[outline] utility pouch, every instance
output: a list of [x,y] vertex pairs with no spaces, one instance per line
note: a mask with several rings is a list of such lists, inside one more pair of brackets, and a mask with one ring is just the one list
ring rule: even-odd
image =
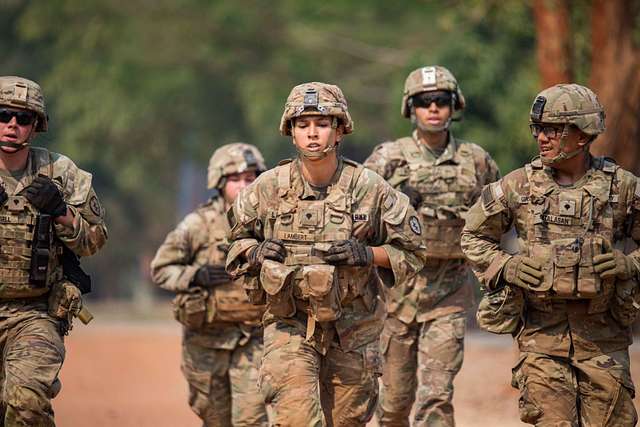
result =
[[581,255],[581,249],[575,238],[569,239],[559,239],[551,242],[551,252],[553,268],[553,289],[558,297],[565,298],[576,298],[578,272]]
[[638,316],[640,312],[640,287],[636,279],[630,279],[628,280],[617,280],[615,283],[615,290],[611,305],[610,311],[613,317],[623,326],[631,326]]
[[266,294],[266,298],[268,309],[273,315],[281,317],[291,317],[295,314],[296,310],[293,293],[292,279],[297,267],[290,267],[272,260],[265,260],[260,271],[260,282]]
[[52,286],[48,300],[48,312],[51,316],[59,319],[66,320],[70,326],[74,317],[76,317],[82,308],[82,299],[80,289],[72,283],[67,281],[59,281]]
[[208,294],[203,288],[192,288],[187,292],[181,293],[176,296],[173,301],[174,309],[174,318],[187,328],[193,330],[197,330],[203,327],[206,319],[207,303]]
[[246,294],[239,284],[232,282],[226,284],[220,285],[210,291],[211,295],[208,299],[207,320],[207,324],[215,321],[230,322],[260,321],[264,307],[256,306],[250,302]]
[[266,303],[266,297],[265,293],[263,289],[260,285],[258,277],[247,274],[243,276],[242,286],[250,302],[254,305],[262,305]]
[[426,241],[427,255],[432,258],[443,259],[458,259],[465,258],[460,245],[461,237],[461,233],[465,223],[465,220],[461,218],[449,219],[437,219],[422,215],[423,235]]
[[517,333],[522,320],[525,301],[523,293],[521,289],[508,286],[504,286],[498,289],[485,292],[480,301],[476,315],[476,319],[480,328],[488,332],[499,334],[513,334]]
[[604,245],[604,240],[599,237],[594,237],[585,240],[582,246],[577,286],[578,297],[589,299],[597,297],[603,293],[603,284],[599,274],[595,271],[593,257],[603,253]]
[[308,289],[310,305],[313,317],[320,322],[324,322],[336,320],[342,313],[342,309],[340,301],[339,288],[334,282],[334,277],[336,268],[332,265],[324,264],[320,265],[302,266],[302,279],[304,283],[304,288]]

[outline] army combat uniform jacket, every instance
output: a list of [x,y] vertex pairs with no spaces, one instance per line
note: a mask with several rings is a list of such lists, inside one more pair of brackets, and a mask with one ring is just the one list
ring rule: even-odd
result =
[[[192,282],[198,269],[205,264],[224,265],[229,243],[228,238],[230,230],[225,211],[225,203],[223,197],[215,197],[185,217],[167,237],[154,258],[151,265],[153,279],[162,288],[178,294],[174,300],[174,315],[184,326],[182,370],[190,385],[190,403],[195,413],[207,422],[217,422],[211,425],[261,425],[266,423],[266,412],[257,395],[257,370],[262,349],[262,329],[259,323],[264,309],[250,303],[240,283],[231,282],[209,289],[193,286]],[[238,384],[234,373],[244,371]],[[246,394],[232,396],[231,388]]]
[[[584,359],[628,348],[631,342],[631,332],[628,321],[624,320],[628,314],[627,297],[637,290],[637,277],[627,283],[620,281],[602,281],[593,269],[593,256],[623,247],[626,237],[640,242],[640,189],[635,176],[605,158],[593,158],[591,167],[581,179],[572,186],[560,186],[554,181],[552,169],[544,166],[537,157],[533,162],[509,174],[497,183],[485,187],[481,198],[469,213],[462,241],[463,248],[483,286],[488,289],[496,289],[504,284],[502,277],[503,266],[512,257],[499,247],[500,236],[512,226],[516,229],[521,254],[537,259],[543,266],[544,282],[536,291],[526,290],[524,320],[518,339],[520,350],[568,358]],[[636,260],[640,260],[640,250],[634,250],[630,255]]]
[[416,188],[422,197],[420,205],[416,208],[423,224],[429,259],[424,270],[410,280],[389,291],[388,310],[405,323],[414,321],[423,322],[445,315],[466,310],[473,303],[473,291],[468,284],[467,269],[461,268],[464,258],[459,243],[465,214],[479,196],[483,186],[500,178],[498,167],[485,150],[477,145],[454,138],[450,131],[448,143],[443,153],[438,156],[418,140],[417,131],[412,136],[381,144],[375,148],[373,153],[364,164],[382,176],[395,188],[399,189],[406,185]]

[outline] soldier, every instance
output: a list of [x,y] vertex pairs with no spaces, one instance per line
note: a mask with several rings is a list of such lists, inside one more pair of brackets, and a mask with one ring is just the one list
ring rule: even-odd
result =
[[103,220],[104,212],[91,185],[92,175],[78,168],[68,157],[30,146],[37,133],[48,131],[48,121],[42,89],[34,82],[20,77],[0,76],[0,212],[0,352],[2,356],[1,406],[0,424],[8,426],[54,427],[54,414],[50,400],[59,393],[61,386],[58,376],[65,356],[63,337],[71,327],[70,320],[79,313],[81,306],[81,290],[69,281],[68,261],[76,261],[76,256],[91,256],[106,243],[107,233]]
[[378,343],[385,313],[384,305],[379,297],[379,273],[388,285],[406,280],[422,268],[425,254],[420,223],[406,196],[395,191],[376,174],[336,153],[343,136],[353,131],[353,125],[343,93],[336,85],[314,82],[295,86],[289,95],[280,124],[281,135],[290,135],[299,155],[296,160],[286,160],[261,176],[237,198],[233,208],[233,242],[227,260],[228,272],[244,277],[244,285],[254,302],[266,301],[267,310],[263,318],[265,349],[260,373],[261,389],[266,402],[274,406],[274,426],[363,426],[371,418],[377,399],[377,377],[380,373]]
[[262,329],[260,325],[263,308],[250,303],[240,283],[233,282],[225,270],[224,263],[228,249],[230,228],[225,213],[241,190],[255,180],[258,175],[266,170],[262,154],[253,146],[241,143],[222,145],[211,157],[208,170],[208,188],[217,190],[216,194],[206,203],[191,213],[168,235],[151,264],[153,280],[162,288],[177,293],[174,303],[174,315],[183,326],[183,353],[182,370],[189,384],[189,403],[192,409],[204,422],[206,427],[229,426],[266,426],[268,421],[266,411],[257,387],[259,363],[262,351]]
[[[592,90],[576,84],[560,84],[544,90],[535,98],[530,113],[530,127],[540,153],[533,161],[483,189],[481,198],[470,210],[462,237],[462,247],[481,283],[489,293],[477,316],[492,331],[515,334],[521,355],[513,370],[512,385],[520,390],[520,420],[538,426],[634,426],[637,418],[632,399],[634,394],[628,349],[632,339],[630,325],[637,313],[639,250],[624,254],[621,250],[626,237],[640,243],[640,186],[636,177],[615,164],[611,159],[591,156],[588,145],[605,130],[603,108]],[[513,226],[517,233],[520,250],[516,255],[507,254],[499,247],[500,235]]]
[[453,426],[453,379],[462,366],[466,311],[473,303],[473,291],[470,274],[460,247],[460,236],[464,222],[464,215],[478,197],[483,186],[500,178],[498,168],[489,155],[479,146],[454,138],[449,128],[452,120],[459,118],[465,106],[465,100],[454,76],[443,66],[428,66],[412,71],[406,79],[401,108],[402,116],[409,118],[415,127],[412,136],[380,144],[364,164],[384,177],[390,184],[407,194],[422,219],[429,258],[423,270],[413,278],[388,291],[387,306],[389,312],[381,338],[383,358],[382,396],[378,409],[379,422],[384,426],[409,426],[409,416],[415,400],[414,425]]

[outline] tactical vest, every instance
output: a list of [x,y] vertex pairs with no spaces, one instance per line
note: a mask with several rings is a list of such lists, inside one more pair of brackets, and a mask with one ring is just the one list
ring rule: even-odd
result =
[[[235,281],[217,286],[211,290],[207,299],[207,317],[206,321],[209,323],[220,321],[227,322],[260,322],[265,306],[258,306],[251,303],[241,285]],[[208,232],[208,261],[210,264],[221,265],[225,265],[226,257],[224,251],[216,250],[218,245],[228,242],[228,238],[230,231],[229,225],[225,215],[219,215],[220,221],[215,222],[207,221],[205,215],[198,211],[201,218],[207,226]]]
[[612,185],[617,169],[616,163],[603,158],[594,158],[594,168],[587,172],[590,176],[585,184],[579,188],[564,188],[555,183],[538,159],[525,166],[526,173],[529,184],[529,195],[520,196],[520,208],[525,210],[527,233],[525,252],[543,266],[544,282],[533,292],[527,292],[531,298],[552,299],[592,299],[590,312],[598,311],[605,308],[609,297],[613,289],[613,279],[603,282],[598,273],[594,269],[593,256],[612,251],[614,241],[613,230],[613,209],[611,202],[618,202],[618,194],[612,194]]
[[[62,253],[61,243],[56,239],[53,227],[53,217],[39,214],[38,210],[22,195],[8,196],[8,200],[0,208],[0,299],[27,298],[36,297],[46,294],[54,283],[62,279],[62,271],[60,260]],[[38,170],[33,154],[30,154],[32,167],[31,174],[33,178],[39,173],[46,174],[50,179],[53,175],[53,161],[49,153],[49,165]]]
[[333,266],[324,262],[324,254],[334,242],[351,238],[354,225],[352,202],[352,188],[364,168],[345,159],[344,167],[338,182],[332,186],[325,200],[301,200],[292,187],[291,178],[291,162],[276,167],[279,199],[268,208],[264,228],[265,239],[282,239],[288,252],[284,263],[267,260],[263,264],[260,275],[260,282],[267,295],[267,303],[270,312],[277,316],[293,317],[297,309],[304,308],[307,312],[309,321],[307,335],[312,333],[315,321],[322,322],[334,321],[341,317],[344,306],[361,296],[367,310],[371,310],[375,304],[375,297],[368,285],[370,277],[374,273],[372,267]]
[[413,138],[408,137],[397,140],[408,165],[408,184],[417,189],[422,196],[422,201],[416,210],[421,215],[428,256],[432,258],[445,259],[464,259],[460,244],[461,233],[465,223],[464,216],[470,206],[474,201],[474,194],[477,190],[476,168],[472,148],[467,144],[460,144],[455,155],[458,163],[450,162],[438,163],[427,160],[421,148]]

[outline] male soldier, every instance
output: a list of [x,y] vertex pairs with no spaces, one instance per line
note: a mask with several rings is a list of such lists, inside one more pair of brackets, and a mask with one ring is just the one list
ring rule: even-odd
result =
[[[513,371],[513,386],[520,390],[520,417],[524,422],[541,426],[634,426],[637,418],[633,402],[634,388],[631,378],[628,348],[632,340],[630,325],[637,313],[639,249],[625,255],[621,250],[626,237],[640,243],[640,187],[635,176],[619,167],[610,159],[591,156],[588,149],[591,142],[605,129],[603,108],[591,89],[575,84],[560,84],[544,90],[534,100],[530,114],[530,127],[541,153],[533,161],[483,189],[481,198],[470,210],[462,237],[462,247],[482,285],[491,292],[490,302],[478,315],[479,319],[516,336],[521,355]],[[500,235],[513,226],[516,231],[521,251],[516,255],[507,254],[499,246]]]
[[287,160],[261,176],[236,199],[233,208],[233,242],[227,260],[228,271],[235,275],[243,276],[245,288],[256,303],[266,300],[267,310],[263,319],[265,348],[260,375],[261,389],[266,402],[273,405],[275,426],[363,426],[371,418],[377,399],[377,377],[380,373],[378,343],[385,313],[384,305],[378,295],[379,273],[388,285],[406,280],[422,268],[425,256],[421,225],[406,196],[394,190],[376,174],[336,153],[344,135],[352,132],[353,125],[343,93],[336,85],[314,82],[294,86],[287,100],[280,125],[281,135],[290,135],[299,155],[295,161]]
[[105,244],[107,233],[103,220],[104,212],[91,185],[92,177],[63,155],[29,145],[38,132],[47,132],[48,122],[42,90],[35,82],[20,77],[0,76],[0,322],[0,351],[2,359],[0,424],[8,426],[54,426],[54,414],[50,400],[59,393],[61,386],[58,376],[65,356],[63,337],[71,327],[69,320],[79,312],[81,305],[80,289],[69,281],[68,262],[79,256],[92,255]]
[[262,351],[262,329],[259,324],[264,309],[250,303],[240,283],[233,283],[225,270],[224,263],[229,244],[229,224],[225,213],[240,191],[256,179],[257,175],[266,170],[262,154],[253,146],[240,142],[219,147],[210,159],[208,171],[208,188],[218,190],[215,196],[188,216],[168,235],[151,264],[153,280],[161,287],[178,294],[174,300],[174,315],[183,325],[183,357],[182,370],[189,384],[189,402],[192,409],[204,422],[206,427],[245,426],[266,426],[268,421],[265,407],[257,387],[259,363]]
[[421,272],[413,278],[388,291],[387,304],[389,312],[381,338],[383,357],[382,395],[378,410],[379,423],[384,426],[409,426],[409,416],[415,399],[414,425],[453,426],[453,379],[462,366],[466,311],[473,304],[473,289],[470,282],[470,274],[460,247],[460,236],[464,222],[464,215],[478,197],[483,186],[499,179],[497,165],[481,147],[453,137],[449,128],[452,120],[459,118],[465,106],[465,100],[456,79],[449,70],[440,66],[428,66],[412,71],[406,79],[401,108],[402,116],[409,118],[415,127],[412,136],[378,145],[365,164],[407,195],[422,218],[429,259]]

